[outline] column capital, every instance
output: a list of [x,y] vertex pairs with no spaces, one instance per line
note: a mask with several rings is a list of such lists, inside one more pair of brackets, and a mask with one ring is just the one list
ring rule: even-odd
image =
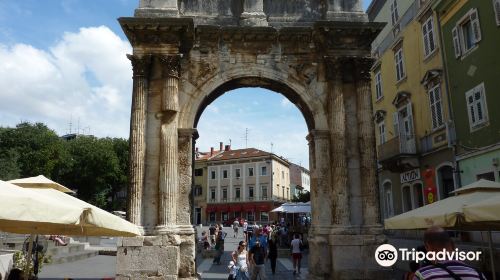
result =
[[321,139],[326,140],[328,140],[330,136],[330,131],[328,130],[318,130],[314,129],[313,131],[312,129],[306,137],[306,141],[307,140],[310,142]]
[[195,128],[179,128],[178,130],[178,134],[179,138],[183,137],[184,138],[190,138],[197,139],[199,138],[199,134],[197,129]]
[[181,55],[179,54],[166,54],[164,55],[159,55],[159,60],[162,66],[163,66],[164,74],[165,76],[170,77],[179,78],[180,76],[180,63]]
[[371,79],[371,69],[374,63],[374,59],[371,57],[356,57],[354,60],[356,71],[356,75],[358,80],[365,81],[370,81]]
[[150,69],[152,56],[148,54],[146,55],[138,55],[126,54],[127,58],[131,61],[133,68],[133,77],[145,77],[149,76]]

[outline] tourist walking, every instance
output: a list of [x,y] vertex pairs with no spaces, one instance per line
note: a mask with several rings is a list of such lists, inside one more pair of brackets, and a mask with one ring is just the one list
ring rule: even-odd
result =
[[213,246],[215,244],[216,236],[216,228],[212,223],[209,228],[209,233],[211,246]]
[[250,249],[249,253],[249,257],[252,269],[251,276],[251,280],[256,280],[258,276],[263,280],[266,279],[265,264],[265,260],[267,256],[267,253],[263,246],[261,246],[260,241],[261,240],[257,239],[252,249]]
[[238,236],[239,227],[239,223],[237,219],[233,222],[232,228],[233,227],[234,234],[234,238],[237,238]]
[[274,275],[276,271],[276,263],[278,255],[278,249],[277,251],[278,246],[277,242],[277,238],[275,234],[271,234],[271,235],[268,242],[268,246],[269,250],[268,257],[270,261],[271,265],[272,273]]
[[248,240],[248,231],[247,233],[248,226],[248,222],[245,220],[243,224],[243,230],[244,236],[246,243]]
[[224,234],[226,234],[222,231],[219,231],[216,241],[215,248],[216,252],[216,256],[214,258],[213,263],[216,264],[220,265],[221,263],[220,261],[224,251]]
[[297,274],[297,268],[300,275],[301,271],[301,267],[302,249],[302,240],[299,239],[299,234],[295,234],[293,239],[291,243],[291,252],[293,263],[293,267],[294,269],[293,274]]
[[249,265],[247,257],[246,242],[244,241],[240,241],[238,247],[236,248],[238,249],[233,252],[232,257],[236,267],[235,278],[233,279],[238,280],[249,280],[249,268],[248,270]]

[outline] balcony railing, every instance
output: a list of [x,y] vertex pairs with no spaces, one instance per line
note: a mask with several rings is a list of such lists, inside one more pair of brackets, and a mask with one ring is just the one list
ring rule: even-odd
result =
[[409,155],[416,154],[416,146],[415,135],[404,135],[401,137],[395,137],[382,144],[378,146],[378,160],[381,161],[402,155]]

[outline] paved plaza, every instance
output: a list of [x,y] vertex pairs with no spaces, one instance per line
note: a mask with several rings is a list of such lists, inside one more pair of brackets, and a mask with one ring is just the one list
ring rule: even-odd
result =
[[[45,265],[39,275],[39,279],[63,279],[67,278],[78,279],[107,279],[114,278],[116,273],[116,257],[112,256],[97,256],[73,262],[60,264]],[[238,243],[243,239],[241,229],[238,237],[234,239],[232,229],[226,226],[224,230],[227,234],[225,242],[225,252],[221,259],[221,265],[212,264],[213,259],[209,258],[203,259],[199,253],[196,258],[197,271],[201,274],[201,279],[228,279],[228,273],[227,265],[231,259],[231,254],[236,248]],[[307,279],[307,250],[302,261],[302,273],[293,275],[293,266],[290,258],[279,258],[277,262],[276,274],[272,276],[270,262],[266,260],[266,270],[268,279]],[[198,229],[199,236],[203,230],[209,231],[205,226],[203,229]]]

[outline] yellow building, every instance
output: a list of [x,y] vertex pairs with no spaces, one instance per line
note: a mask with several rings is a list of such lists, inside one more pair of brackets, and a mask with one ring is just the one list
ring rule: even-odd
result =
[[432,0],[374,0],[367,11],[371,21],[388,23],[372,45],[372,53],[377,59],[372,69],[372,94],[379,168],[378,172],[382,213],[384,218],[390,217],[445,197],[453,190],[455,185],[454,174],[453,151],[449,143],[452,138],[449,105],[444,75],[437,20],[431,8]]

